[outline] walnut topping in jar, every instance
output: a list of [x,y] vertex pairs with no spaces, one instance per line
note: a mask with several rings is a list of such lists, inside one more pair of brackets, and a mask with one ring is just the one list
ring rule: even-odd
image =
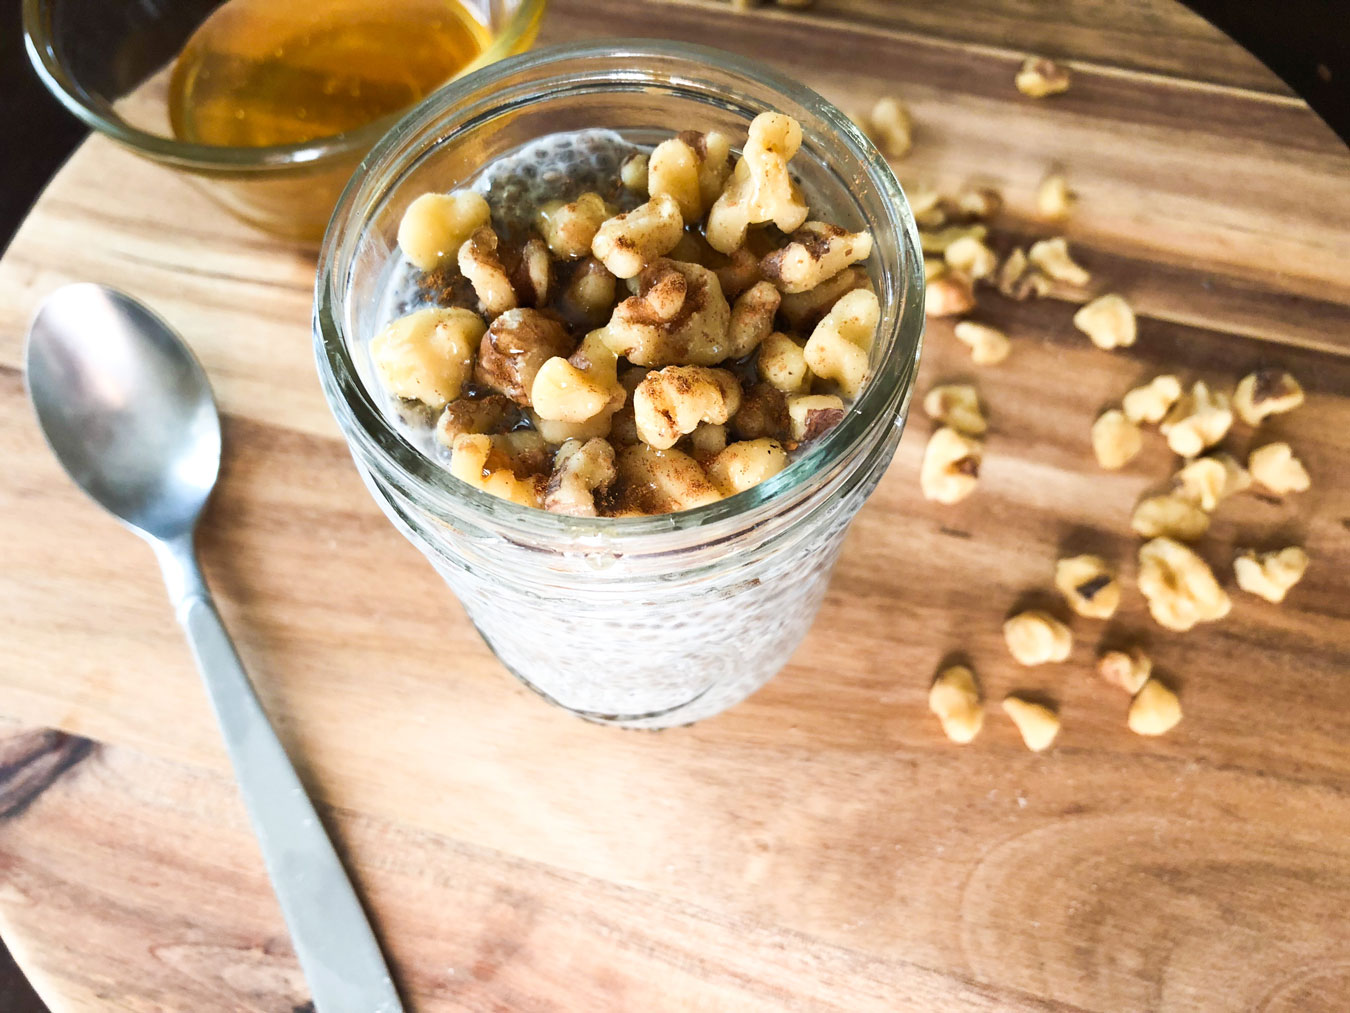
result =
[[[801,126],[789,116],[767,111],[750,122],[740,158],[731,156],[738,139],[715,131],[683,130],[644,151],[603,131],[583,143],[553,139],[488,166],[473,190],[423,195],[409,205],[399,228],[403,256],[391,278],[387,305],[422,307],[388,324],[369,344],[370,362],[389,400],[388,413],[413,430],[408,435],[465,482],[500,498],[577,517],[624,517],[688,509],[747,490],[787,468],[795,456],[842,424],[869,379],[882,308],[867,267],[873,252],[872,232],[833,225],[826,207],[813,214],[789,164],[803,143]],[[945,202],[933,193],[924,248],[945,249],[976,276],[990,267],[983,223],[1002,203],[997,192],[972,188]],[[927,482],[954,496],[978,471],[977,452],[930,465]],[[994,361],[1006,353],[996,333],[971,338],[976,361]]]
[[762,274],[777,285],[785,293],[800,294],[811,290],[847,267],[870,256],[872,248],[872,236],[866,230],[854,233],[826,222],[807,222],[789,237],[788,245],[766,256],[760,266]]
[[618,354],[643,366],[688,365],[713,365],[727,358],[731,311],[714,273],[698,265],[661,259],[656,261],[640,274],[638,294],[623,301],[616,308],[606,330],[610,347]]
[[842,398],[831,395],[788,396],[787,402],[791,439],[798,444],[807,444],[826,434],[842,421],[847,411]]
[[572,353],[575,342],[562,323],[541,311],[530,309],[513,309],[501,314],[484,333],[480,344],[475,376],[476,382],[500,392],[523,406],[531,406],[530,391],[539,370],[552,356],[566,357]]

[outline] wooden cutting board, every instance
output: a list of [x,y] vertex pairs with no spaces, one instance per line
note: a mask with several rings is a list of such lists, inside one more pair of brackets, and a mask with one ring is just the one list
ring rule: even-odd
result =
[[[924,502],[915,475],[930,424],[916,416],[884,481],[853,527],[820,619],[787,670],[743,706],[696,727],[646,735],[590,726],[546,706],[502,672],[428,565],[386,522],[360,484],[316,383],[308,331],[313,252],[281,245],[227,218],[182,179],[93,138],[56,177],[0,264],[0,715],[0,932],[53,1010],[301,1011],[308,999],[196,676],[146,549],[72,489],[42,444],[23,394],[21,336],[39,298],[67,280],[109,282],[141,297],[189,338],[216,385],[229,441],[223,481],[201,538],[206,570],[264,702],[348,859],[412,1011],[1346,1009],[1350,1003],[1350,151],[1246,54],[1178,6],[850,0],[738,14],[719,4],[559,0],[549,12],[544,42],[615,33],[664,35],[728,47],[784,66],[851,111],[896,92],[917,120],[915,153],[899,167],[906,182],[992,182],[1006,193],[1005,231],[1031,234],[1033,188],[1051,164],[1064,168],[1082,200],[1066,231],[1099,290],[1124,292],[1141,312],[1139,343],[1114,355],[1091,348],[1070,324],[1071,303],[983,301],[979,316],[1008,328],[1016,346],[1007,364],[976,370],[944,321],[929,327],[922,382],[974,377],[993,420],[979,492],[955,508]],[[1224,505],[1201,549],[1230,584],[1233,545],[1305,544],[1313,566],[1282,607],[1237,592],[1229,619],[1181,636],[1155,627],[1133,589],[1110,625],[1078,619],[1068,663],[1022,670],[1008,658],[998,627],[1013,604],[1046,591],[1059,553],[1090,548],[1120,561],[1132,586],[1131,504],[1172,466],[1158,436],[1123,473],[1100,472],[1087,449],[1090,419],[1132,384],[1165,368],[1229,385],[1257,364],[1287,365],[1307,386],[1308,405],[1261,427],[1290,441],[1314,477],[1311,491],[1284,500],[1247,494]],[[954,651],[971,659],[994,703],[1012,689],[1042,690],[1060,703],[1064,731],[1048,755],[1030,755],[996,707],[974,745],[948,744],[924,704],[931,674]],[[1148,741],[1125,730],[1126,697],[1097,683],[1091,661],[1104,635],[1139,638],[1181,694],[1186,717],[1170,736]],[[1020,97],[1010,82],[1025,49],[1078,58],[1071,92],[1041,103]],[[1254,435],[1239,427],[1229,444],[1243,453]]]

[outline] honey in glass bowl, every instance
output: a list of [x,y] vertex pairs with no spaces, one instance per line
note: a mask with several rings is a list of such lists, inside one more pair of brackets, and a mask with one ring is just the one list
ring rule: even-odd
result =
[[411,106],[477,59],[492,42],[487,28],[457,0],[230,0],[210,15],[193,34],[174,63],[169,89],[169,114],[175,137],[191,143],[239,147],[256,147],[299,143],[344,133]]

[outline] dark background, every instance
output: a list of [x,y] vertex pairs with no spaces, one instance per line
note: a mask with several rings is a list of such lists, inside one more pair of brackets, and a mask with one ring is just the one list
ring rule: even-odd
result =
[[[1187,5],[1209,19],[1258,56],[1313,106],[1341,137],[1350,140],[1350,6],[1343,0],[1190,0]],[[87,131],[51,97],[29,65],[20,28],[20,0],[0,0],[0,136],[4,155],[0,170],[0,253],[44,185]],[[26,986],[0,942],[0,1013],[43,1013],[45,1008]]]

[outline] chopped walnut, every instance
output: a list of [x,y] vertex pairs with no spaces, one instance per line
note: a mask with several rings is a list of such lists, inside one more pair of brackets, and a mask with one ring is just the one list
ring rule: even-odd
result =
[[730,496],[748,489],[766,480],[784,469],[788,464],[787,453],[778,441],[766,437],[754,440],[731,443],[711,460],[707,468],[707,475],[725,496]]
[[773,330],[774,318],[780,304],[781,297],[777,288],[768,281],[761,281],[749,288],[738,297],[731,309],[726,348],[726,358],[742,358],[753,352]]
[[951,202],[952,216],[966,221],[979,220],[986,220],[996,215],[1003,206],[1002,196],[995,190],[987,187],[969,187],[960,191]]
[[769,383],[760,381],[743,394],[740,407],[731,419],[730,427],[737,440],[747,441],[768,438],[780,440],[787,438],[791,430],[791,421],[784,393]]
[[384,387],[394,396],[416,400],[436,411],[459,396],[463,386],[472,376],[475,348],[486,327],[477,314],[462,308],[426,307],[392,321],[370,343],[371,358]]
[[648,193],[648,183],[649,156],[644,153],[637,153],[625,159],[620,168],[620,179],[624,188],[641,193]]
[[[559,445],[574,438],[583,442],[595,438],[607,438],[615,446],[623,445],[619,440],[616,432],[619,428],[619,414],[612,416],[604,411],[588,420],[578,423],[544,419],[531,409],[526,414],[534,431],[538,433],[550,444]],[[629,413],[631,420],[631,405],[622,410]]]
[[1072,649],[1073,638],[1070,629],[1049,613],[1037,610],[1030,610],[1018,614],[1006,620],[1003,626],[1004,637],[1010,652],[1016,661],[1025,666],[1034,666],[1050,662],[1061,662],[1067,659]]
[[953,665],[939,672],[930,688],[928,700],[930,710],[939,718],[944,733],[951,741],[964,744],[973,740],[982,727],[984,712],[974,674],[967,666]]
[[647,376],[634,391],[633,400],[638,435],[647,444],[657,449],[669,449],[684,435],[691,432],[701,423],[724,424],[739,410],[742,390],[734,375],[727,370],[696,366],[669,366]]
[[912,122],[906,107],[895,97],[883,97],[874,104],[865,122],[866,132],[887,158],[899,160],[907,156],[912,144]]
[[540,367],[554,356],[567,357],[573,350],[576,343],[561,322],[541,311],[532,309],[512,309],[498,316],[482,336],[475,374],[476,382],[500,392],[520,404],[531,406],[530,391]]
[[[451,474],[472,486],[495,496],[529,507],[540,508],[547,479],[543,475],[535,474],[518,475],[513,469],[509,457],[501,453],[502,442],[515,433],[497,437],[479,434],[462,434],[453,440],[450,467]],[[538,438],[538,433],[523,434]]]
[[1206,562],[1184,545],[1169,538],[1159,537],[1147,542],[1140,547],[1137,585],[1146,598],[1152,617],[1163,627],[1184,633],[1200,622],[1217,620],[1227,615],[1231,607],[1230,599],[1220,586]]
[[[711,249],[699,234],[686,230],[680,240],[668,255],[668,259],[701,265],[707,267],[713,259],[721,259],[722,255]],[[629,278],[628,282],[631,288],[633,280]]]
[[1204,511],[1212,512],[1222,500],[1249,487],[1251,483],[1251,475],[1233,458],[1225,453],[1191,459],[1176,474],[1173,480],[1176,494],[1195,504]]
[[1002,708],[1017,728],[1027,748],[1035,752],[1045,751],[1052,744],[1060,728],[1060,720],[1056,712],[1048,706],[1016,696],[1008,696],[1002,702]]
[[971,238],[982,241],[988,236],[988,227],[981,223],[962,225],[954,225],[935,231],[920,231],[921,250],[925,254],[944,254],[952,244],[961,240]]
[[760,259],[747,245],[739,247],[728,255],[716,254],[709,265],[717,276],[723,292],[728,299],[733,299],[761,280]]
[[847,412],[841,398],[831,395],[800,395],[787,397],[787,405],[790,422],[790,436],[794,442],[804,445],[824,435],[841,422]]
[[617,458],[617,480],[612,494],[619,513],[658,514],[685,510],[719,501],[721,495],[695,459],[676,449],[657,450],[642,442],[620,449]]
[[810,291],[845,268],[870,256],[873,243],[871,234],[866,230],[854,233],[825,222],[809,221],[790,236],[787,245],[763,258],[760,265],[762,274],[777,285],[784,293],[802,293]]
[[1174,692],[1156,679],[1149,678],[1132,701],[1127,720],[1128,728],[1137,734],[1148,736],[1162,735],[1175,726],[1181,719],[1182,713],[1178,698]]
[[773,332],[762,342],[759,351],[757,369],[760,378],[787,394],[800,393],[809,386],[811,375],[805,359],[804,346],[782,332]]
[[921,233],[930,233],[941,228],[949,222],[945,204],[922,210],[914,209],[914,219]]
[[1152,661],[1142,649],[1136,646],[1131,648],[1128,652],[1120,650],[1107,651],[1100,656],[1097,667],[1098,674],[1103,680],[1124,690],[1133,696],[1143,687],[1152,671]]
[[653,197],[646,203],[626,213],[616,215],[604,221],[595,233],[590,251],[618,278],[633,278],[649,265],[675,248],[684,235],[682,215],[677,201],[668,195],[662,194]]
[[987,430],[987,423],[982,412],[977,391],[971,384],[947,384],[932,387],[923,399],[923,409],[929,417],[966,435],[979,436]]
[[604,439],[594,438],[583,443],[578,440],[569,440],[560,447],[555,457],[553,470],[544,492],[543,505],[546,510],[573,516],[593,517],[598,515],[595,497],[609,488],[616,478],[615,451]]
[[1068,216],[1076,201],[1076,196],[1070,189],[1064,174],[1056,172],[1049,175],[1039,184],[1036,197],[1037,211],[1041,218],[1052,220],[1060,220]]
[[979,441],[966,436],[951,428],[943,426],[934,431],[927,445],[921,467],[920,481],[922,493],[927,499],[945,504],[953,504],[965,498],[973,492],[977,484],[983,448]]
[[1022,302],[1031,297],[1042,297],[1049,293],[1051,286],[1051,280],[1037,269],[1032,267],[1024,250],[1015,247],[1008,255],[1000,266],[995,276],[995,286],[1003,296]]
[[536,214],[536,224],[550,251],[556,256],[565,260],[579,259],[588,255],[597,232],[602,224],[614,214],[614,209],[598,193],[588,192],[569,202],[557,200],[548,202],[540,206]]
[[871,288],[871,282],[864,270],[857,267],[848,267],[805,292],[783,294],[778,312],[788,327],[801,333],[808,333],[829,311],[842,296],[857,289]]
[[906,187],[905,192],[912,214],[917,218],[931,211],[940,211],[943,198],[941,192],[933,186],[921,183],[912,187]]
[[1286,371],[1273,369],[1262,369],[1243,378],[1239,383],[1233,398],[1233,405],[1244,422],[1252,426],[1258,425],[1267,416],[1288,412],[1301,405],[1305,399],[1302,387],[1294,377]]
[[538,416],[547,420],[572,423],[582,423],[603,413],[613,414],[624,402],[627,393],[617,380],[617,357],[607,344],[602,331],[592,331],[570,358],[551,357],[539,367],[532,382],[530,394],[531,403]]
[[520,422],[521,414],[519,406],[505,395],[493,394],[488,396],[475,398],[462,397],[447,404],[437,422],[435,432],[436,440],[449,449],[457,436],[467,434],[495,434],[509,432]]
[[1084,305],[1074,314],[1073,322],[1076,327],[1088,336],[1094,345],[1105,350],[1134,345],[1137,334],[1137,322],[1132,309],[1123,298],[1115,294],[1106,294]]
[[1258,483],[1278,495],[1308,490],[1311,484],[1309,475],[1301,461],[1294,456],[1288,442],[1278,442],[1265,445],[1251,452],[1247,461],[1251,477]]
[[1137,424],[1146,423],[1159,423],[1181,396],[1182,389],[1178,377],[1171,375],[1160,375],[1153,378],[1149,383],[1133,389],[1126,393],[1121,403],[1127,419]]
[[813,331],[805,346],[804,355],[807,365],[815,376],[836,381],[847,396],[856,398],[869,373],[869,354],[880,316],[879,302],[875,293],[866,289],[857,289],[840,298]]
[[1022,64],[1015,77],[1015,84],[1019,92],[1032,98],[1041,98],[1065,92],[1069,88],[1070,78],[1068,70],[1048,59],[1037,57],[1028,57]]
[[1282,602],[1289,589],[1301,580],[1310,560],[1303,548],[1292,546],[1277,551],[1259,553],[1251,548],[1238,553],[1234,561],[1234,572],[1238,586],[1243,590],[1261,597],[1273,603]]
[[939,318],[964,314],[973,309],[975,304],[974,293],[970,277],[953,271],[947,271],[929,282],[925,289],[925,312],[928,317]]
[[1061,559],[1056,564],[1055,586],[1077,614],[1090,618],[1109,619],[1118,608],[1121,596],[1120,584],[1112,567],[1098,555],[1080,555]]
[[508,273],[520,304],[535,308],[544,307],[552,292],[552,260],[544,240],[532,236],[522,245],[514,262],[510,265]]
[[1182,541],[1194,541],[1203,536],[1209,528],[1210,516],[1199,506],[1186,497],[1173,493],[1167,493],[1146,497],[1137,504],[1131,518],[1131,528],[1144,538],[1156,538],[1162,536]]
[[458,264],[461,272],[471,283],[484,312],[490,319],[518,306],[517,292],[498,253],[498,238],[490,227],[481,227],[473,232],[460,248],[458,254]]
[[1232,426],[1233,416],[1227,396],[1219,392],[1212,392],[1203,381],[1196,381],[1191,390],[1176,402],[1161,423],[1160,430],[1166,438],[1171,449],[1181,457],[1193,457],[1222,440]]
[[[1052,279],[1076,287],[1086,287],[1092,278],[1089,272],[1073,260],[1068,251],[1066,240],[1062,236],[1038,241],[1031,246],[1027,255],[1030,264]],[[1117,341],[1116,344],[1130,344],[1132,340],[1128,342]]]
[[771,222],[784,232],[791,233],[805,222],[809,212],[801,193],[789,174],[788,163],[801,145],[802,133],[797,121],[781,113],[765,112],[756,116],[749,126],[747,142],[726,186],[709,211],[705,225],[705,236],[714,249],[726,255],[744,244],[749,225]]
[[616,307],[607,330],[610,347],[636,364],[647,366],[682,365],[710,365],[723,361],[728,353],[730,309],[714,273],[698,265],[661,259],[653,263],[639,275],[639,294],[623,301]]
[[971,348],[971,360],[977,365],[992,365],[1000,363],[1006,359],[1011,349],[1011,343],[1004,332],[994,327],[967,320],[956,322],[954,329],[955,337]]
[[704,133],[686,131],[657,145],[649,157],[647,172],[647,185],[651,196],[666,194],[676,199],[686,224],[697,222],[721,193],[730,172],[730,139],[718,132]]
[[559,310],[569,320],[590,327],[598,326],[609,318],[615,303],[617,292],[617,280],[600,261],[591,256],[587,256],[578,262],[559,300]]
[[1097,418],[1091,428],[1091,440],[1095,457],[1102,468],[1113,470],[1121,468],[1136,456],[1142,448],[1142,434],[1138,426],[1119,409],[1110,409]]
[[986,278],[994,272],[998,264],[997,254],[980,239],[970,236],[965,236],[955,240],[947,246],[943,254],[945,263],[951,268],[975,280]]
[[727,426],[721,424],[701,423],[682,441],[686,446],[682,448],[706,470],[708,465],[728,444]]
[[430,271],[455,257],[462,245],[475,230],[488,224],[490,217],[490,209],[485,199],[477,192],[460,190],[448,194],[428,193],[417,197],[404,212],[398,228],[397,241],[406,258],[419,270]]

